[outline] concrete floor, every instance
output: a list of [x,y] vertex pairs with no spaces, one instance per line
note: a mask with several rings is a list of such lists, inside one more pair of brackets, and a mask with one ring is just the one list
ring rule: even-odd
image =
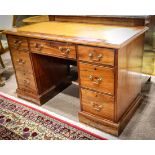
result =
[[[108,139],[155,139],[155,79],[153,76],[152,79],[151,83],[147,83],[143,92],[145,97],[141,105],[136,112],[122,133],[118,138],[102,132]],[[78,90],[78,86],[74,84],[72,84],[72,85],[56,96],[43,105],[42,104],[42,108],[43,108],[60,115],[73,121],[78,122],[78,113],[80,110],[80,104]],[[11,62],[10,56],[9,53],[7,53],[3,55],[3,59],[6,66],[6,68],[4,72],[3,71],[3,76],[6,77],[6,82],[5,86],[1,87],[0,86],[0,91],[9,95],[16,97],[16,88],[17,86],[13,68]],[[93,132],[98,132],[98,130],[94,130],[92,129]]]

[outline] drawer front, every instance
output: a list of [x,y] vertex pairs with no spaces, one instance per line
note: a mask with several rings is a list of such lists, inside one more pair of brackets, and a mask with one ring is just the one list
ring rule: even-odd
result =
[[35,81],[33,75],[34,74],[29,74],[25,72],[17,71],[16,70],[16,75],[18,83],[19,88],[22,89],[31,90],[32,92],[35,91],[35,93],[37,89],[36,88]]
[[28,51],[28,45],[27,38],[16,36],[9,35],[7,36],[9,44],[9,45],[11,48],[12,49],[26,51]]
[[80,61],[79,65],[80,77],[80,83],[82,87],[88,88],[101,92],[111,94],[113,95],[114,93],[114,69],[112,68],[105,67],[94,65],[82,63]]
[[78,46],[78,54],[79,60],[81,60],[91,62],[103,64],[108,65],[114,66],[114,50],[105,48],[92,47],[86,46]]
[[18,70],[30,73],[32,73],[32,69],[30,57],[28,52],[13,50],[11,50],[12,57],[15,69]]
[[95,115],[106,118],[112,120],[114,119],[114,98],[110,96],[106,95],[102,95],[85,89],[81,89],[81,96],[82,106],[82,110]]
[[36,39],[31,39],[30,42],[30,50],[33,52],[49,55],[59,57],[72,59],[76,59],[76,54],[75,45],[71,44],[63,43],[62,42],[48,41]]

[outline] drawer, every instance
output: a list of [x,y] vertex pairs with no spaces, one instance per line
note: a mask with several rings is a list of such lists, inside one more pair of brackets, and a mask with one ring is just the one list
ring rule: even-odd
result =
[[14,65],[15,69],[18,70],[30,73],[32,73],[32,69],[30,57],[28,52],[19,51],[15,50],[12,50],[11,52]]
[[108,65],[114,66],[114,50],[105,48],[92,47],[86,46],[78,46],[78,54],[79,60],[81,60],[91,62],[103,64]]
[[9,44],[9,45],[11,48],[12,49],[19,50],[28,51],[28,45],[27,38],[23,37],[9,35],[7,37]]
[[33,76],[33,74],[29,74],[25,72],[17,71],[16,70],[16,75],[18,83],[19,88],[22,89],[31,90],[32,92],[35,91],[36,93],[37,88],[36,90],[35,80]]
[[107,93],[113,95],[114,93],[114,70],[113,68],[105,67],[94,65],[83,63],[80,62],[79,65],[80,77],[80,83],[82,87],[89,88],[100,92]]
[[76,59],[76,54],[75,45],[69,43],[65,43],[53,41],[49,41],[36,39],[31,39],[30,42],[30,50],[33,52],[49,55],[59,57],[72,59]]
[[110,96],[106,95],[102,95],[98,93],[84,89],[81,89],[81,100],[82,110],[95,115],[106,118],[112,120],[114,119],[114,98]]

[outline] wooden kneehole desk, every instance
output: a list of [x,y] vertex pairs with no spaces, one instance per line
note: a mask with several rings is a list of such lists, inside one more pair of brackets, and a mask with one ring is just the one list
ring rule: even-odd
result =
[[91,24],[67,22],[62,22],[50,21],[26,26],[5,31],[8,41],[10,49],[18,86],[17,91],[17,95],[22,98],[40,105],[46,102],[71,84],[72,80],[70,72],[70,65],[77,65],[78,71],[77,70],[80,95],[81,112],[79,112],[79,121],[114,135],[119,135],[140,103],[142,84],[148,79],[143,79],[141,74],[142,64],[142,59],[144,36],[147,27],[141,26],[134,27],[116,26],[97,24]]

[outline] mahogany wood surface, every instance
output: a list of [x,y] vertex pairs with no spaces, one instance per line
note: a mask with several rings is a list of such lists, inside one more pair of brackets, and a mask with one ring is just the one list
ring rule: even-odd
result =
[[78,76],[80,95],[81,112],[79,114],[79,120],[82,122],[107,132],[118,136],[121,132],[138,106],[139,105],[141,88],[146,79],[142,79],[141,68],[142,70],[142,56],[144,40],[144,32],[149,28],[142,26],[136,26],[132,27],[120,26],[97,24],[80,23],[70,22],[57,22],[45,22],[22,27],[6,31],[7,36],[11,53],[12,60],[14,65],[18,86],[17,91],[18,96],[25,99],[40,105],[44,103],[60,92],[65,88],[71,84],[70,64],[75,65],[77,61],[78,72]]
[[106,25],[112,25],[129,26],[141,26],[145,25],[146,21],[144,20],[147,20],[151,17],[149,16],[111,16],[113,15],[109,16],[104,16],[106,15],[98,16],[94,15],[84,16],[69,16],[65,15],[67,16],[62,15],[64,16],[58,15],[49,15],[49,20],[51,21],[55,21],[70,22],[87,23],[101,24]]
[[120,26],[116,26],[97,24],[78,23],[64,22],[58,22],[52,21],[54,22],[44,22],[30,25],[12,29],[4,32],[5,34],[9,34],[37,38],[66,42],[78,43],[79,44],[90,45],[103,47],[114,48],[119,48],[126,45],[126,44],[145,32],[148,28],[144,26],[128,27]]
[[117,97],[116,112],[117,112],[116,116],[116,120],[119,120],[120,118],[132,102],[136,97],[141,90],[142,85],[143,81],[143,80],[147,81],[145,80],[147,79],[141,79],[143,78],[141,74],[142,70],[143,49],[144,41],[144,35],[142,35],[129,44],[118,51],[118,69],[117,76],[118,74],[117,91]]

